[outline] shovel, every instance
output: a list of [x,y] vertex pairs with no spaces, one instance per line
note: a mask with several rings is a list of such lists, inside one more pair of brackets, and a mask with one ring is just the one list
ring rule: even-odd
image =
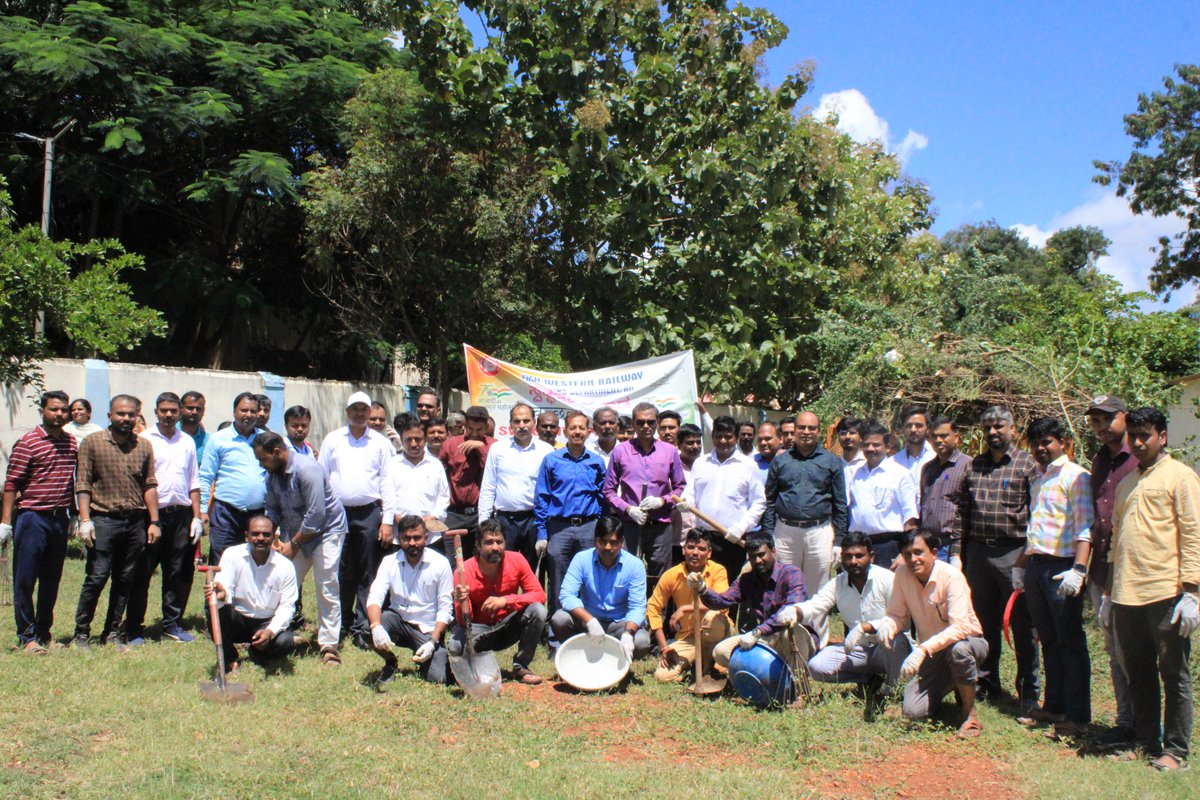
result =
[[0,547],[0,606],[12,606],[14,601],[13,597],[12,576],[8,551],[8,543]]
[[703,615],[700,603],[700,597],[699,592],[693,591],[694,641],[695,654],[694,665],[694,682],[687,690],[696,696],[705,696],[717,694],[723,691],[726,685],[726,678],[715,678],[705,673],[703,665],[702,621]]
[[[464,633],[465,655],[448,654],[449,665],[456,680],[466,694],[479,699],[486,699],[498,696],[501,690],[501,672],[493,651],[478,653],[474,650],[469,600],[464,600],[461,609],[465,629]],[[452,540],[454,544],[455,563],[460,585],[466,585],[464,562],[461,537],[469,532],[463,529],[445,531],[444,536]]]
[[[218,667],[215,681],[201,680],[198,684],[202,697],[210,701],[232,703],[253,702],[254,694],[247,684],[226,681],[224,655],[216,596],[213,590],[209,598],[210,625],[214,643],[216,647]],[[205,573],[205,587],[211,589],[213,573],[220,570],[219,566],[201,565],[196,568]]]

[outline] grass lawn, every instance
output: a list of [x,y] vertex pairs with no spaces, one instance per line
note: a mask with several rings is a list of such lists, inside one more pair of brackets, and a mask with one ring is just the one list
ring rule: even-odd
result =
[[[580,696],[551,681],[535,689],[506,683],[501,698],[483,704],[463,697],[458,690],[426,685],[409,672],[377,691],[370,683],[382,663],[375,655],[347,647],[341,668],[323,667],[309,654],[269,672],[247,663],[240,675],[257,696],[253,705],[226,706],[203,702],[195,684],[212,674],[215,650],[203,638],[190,645],[154,641],[125,655],[99,645],[86,654],[58,647],[40,659],[7,648],[15,640],[11,608],[0,611],[0,634],[7,646],[0,656],[0,797],[139,798],[186,797],[277,797],[618,798],[668,794],[672,797],[851,798],[1200,798],[1200,778],[1191,772],[1162,776],[1140,763],[1114,763],[1087,757],[1016,724],[1010,709],[983,707],[984,736],[975,743],[961,742],[953,734],[958,709],[949,703],[938,724],[910,725],[897,718],[894,704],[883,718],[867,724],[861,704],[849,692],[825,686],[821,697],[804,711],[760,712],[732,699],[694,699],[679,685],[658,685],[649,660],[636,665],[625,692]],[[69,639],[83,568],[79,552],[73,546],[60,593],[54,631],[60,643]],[[1113,706],[1107,667],[1097,636],[1092,636],[1095,722],[1111,723]],[[188,627],[201,634],[202,595],[197,581],[188,614]],[[158,579],[152,585],[150,622],[157,622]],[[545,650],[533,668],[553,677]],[[311,578],[304,588],[305,609],[315,609]],[[102,600],[93,634],[98,635],[105,611]]]

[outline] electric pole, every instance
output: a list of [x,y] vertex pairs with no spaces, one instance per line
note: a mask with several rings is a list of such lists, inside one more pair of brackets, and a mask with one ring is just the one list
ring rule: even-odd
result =
[[[72,119],[56,133],[49,137],[40,137],[18,132],[17,137],[41,143],[44,147],[43,204],[41,222],[41,232],[50,239],[51,200],[53,171],[55,147],[57,140],[67,133],[76,123],[76,119]],[[39,311],[35,323],[35,336],[40,338],[44,335],[45,317],[44,311]]]

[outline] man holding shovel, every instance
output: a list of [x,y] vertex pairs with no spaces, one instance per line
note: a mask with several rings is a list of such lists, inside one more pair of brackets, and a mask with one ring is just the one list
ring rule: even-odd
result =
[[[686,581],[687,573],[701,573],[707,584],[720,593],[728,588],[728,577],[724,567],[712,559],[712,536],[708,531],[694,529],[688,532],[683,549],[683,563],[672,567],[659,581],[647,605],[648,626],[659,648],[659,665],[655,672],[655,679],[665,682],[677,682],[695,661],[694,639],[696,614],[692,592]],[[702,649],[709,650],[732,633],[733,625],[725,611],[702,609],[701,635]],[[668,601],[672,601],[676,609],[670,620],[670,629],[676,637],[669,644],[664,629],[663,613]],[[756,480],[750,475],[750,480],[756,484]]]
[[[455,603],[469,602],[472,644],[476,652],[502,650],[518,643],[518,648],[513,660],[513,678],[530,686],[540,684],[543,679],[529,669],[546,625],[545,593],[525,558],[519,552],[507,552],[505,529],[499,520],[492,518],[481,523],[476,542],[476,555],[463,564],[465,583],[460,582],[454,587]],[[459,627],[447,645],[451,655],[459,656],[465,649],[466,630]]]

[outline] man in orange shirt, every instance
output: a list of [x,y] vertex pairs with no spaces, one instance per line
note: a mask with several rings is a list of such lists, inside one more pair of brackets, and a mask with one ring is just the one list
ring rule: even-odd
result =
[[[659,648],[659,664],[654,675],[658,681],[673,682],[680,680],[684,671],[691,668],[695,660],[694,634],[696,614],[693,605],[693,594],[687,583],[687,574],[693,572],[703,573],[705,584],[717,592],[728,590],[728,577],[724,566],[710,559],[712,551],[712,536],[707,530],[692,529],[687,534],[683,550],[683,562],[671,568],[660,579],[647,603],[648,626]],[[726,612],[705,609],[701,622],[702,646],[705,652],[710,652],[716,644],[732,635],[733,626]],[[670,628],[675,634],[675,640],[668,644],[663,617],[668,600],[674,603],[675,611],[670,620]]]

